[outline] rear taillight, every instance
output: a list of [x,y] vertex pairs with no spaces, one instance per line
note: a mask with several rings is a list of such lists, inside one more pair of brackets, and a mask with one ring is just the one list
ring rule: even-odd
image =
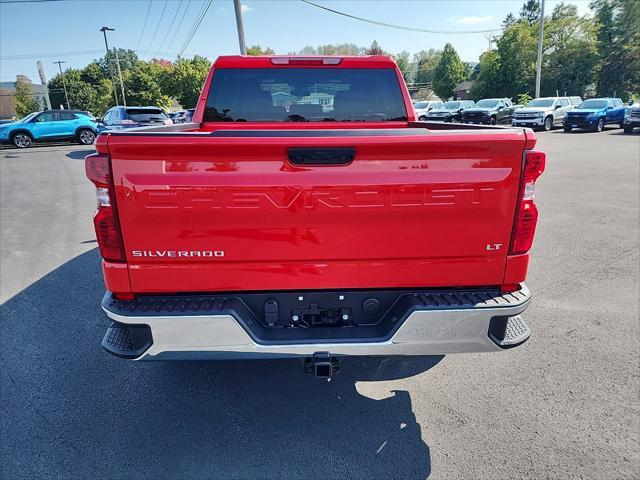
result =
[[86,176],[96,185],[97,209],[94,219],[94,224],[97,240],[102,257],[108,261],[121,262],[125,261],[124,249],[121,234],[113,200],[115,198],[113,184],[110,173],[109,156],[101,154],[92,154],[85,158]]
[[538,210],[534,203],[535,183],[538,178],[544,171],[546,162],[546,156],[543,152],[535,150],[527,150],[525,156],[523,170],[521,177],[520,194],[520,200],[517,208],[510,248],[510,254],[513,255],[523,254],[529,251],[533,242],[538,216]]

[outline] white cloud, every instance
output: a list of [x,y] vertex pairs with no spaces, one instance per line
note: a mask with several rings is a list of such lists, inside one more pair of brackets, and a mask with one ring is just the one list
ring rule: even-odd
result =
[[466,16],[462,17],[452,17],[447,20],[451,22],[463,25],[474,25],[484,23],[493,20],[493,16]]
[[242,4],[241,5],[241,12],[244,13],[255,10],[253,9],[255,8],[248,6],[250,5]]

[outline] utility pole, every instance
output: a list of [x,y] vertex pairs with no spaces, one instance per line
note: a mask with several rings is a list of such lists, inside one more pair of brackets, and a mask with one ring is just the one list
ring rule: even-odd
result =
[[237,29],[239,41],[240,52],[242,55],[246,55],[246,46],[245,41],[243,24],[242,17],[241,5],[240,0],[234,0],[235,15],[236,19]]
[[488,40],[489,44],[489,46],[488,50],[489,52],[492,48],[493,38],[493,33],[489,32],[485,33],[482,35]]
[[543,39],[544,27],[544,6],[545,0],[541,0],[540,3],[541,7],[540,12],[540,23],[537,53],[536,72],[536,76],[535,97],[540,98],[541,73],[542,61]]
[[116,105],[119,105],[118,101],[117,90],[113,74],[113,72],[110,67],[108,60],[109,47],[108,44],[106,33],[107,31],[111,31],[115,29],[112,29],[104,26],[99,30],[103,33],[104,37],[105,44],[107,56],[105,57],[106,59],[111,76],[114,96]]
[[123,104],[125,107],[127,106],[122,76],[120,63],[119,60],[117,48],[114,48],[119,78],[120,82]]
[[41,82],[45,89],[45,98],[48,110],[51,110],[51,104],[48,87],[45,73],[41,60],[37,60],[37,65]]
[[62,79],[66,102],[67,104],[67,109],[70,109],[70,105],[66,86],[65,77],[65,76],[62,70],[61,65],[63,63],[67,63],[64,61],[57,61],[52,63],[57,64],[58,64],[60,72]]

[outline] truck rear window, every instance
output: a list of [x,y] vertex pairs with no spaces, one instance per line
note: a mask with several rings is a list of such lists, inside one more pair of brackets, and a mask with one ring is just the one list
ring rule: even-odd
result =
[[163,121],[168,118],[162,110],[158,109],[153,109],[147,108],[143,109],[127,108],[126,110],[127,118],[134,121],[139,122],[144,122]]
[[248,69],[215,69],[204,115],[204,122],[262,121],[305,122],[346,121],[369,122],[392,121],[405,121],[407,116],[397,76],[394,69],[297,68],[278,68]]

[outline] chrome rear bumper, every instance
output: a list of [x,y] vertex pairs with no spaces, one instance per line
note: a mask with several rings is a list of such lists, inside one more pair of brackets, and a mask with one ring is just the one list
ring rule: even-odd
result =
[[178,300],[183,307],[177,309],[172,302],[170,311],[160,308],[162,297],[154,297],[149,305],[138,299],[135,305],[114,299],[108,291],[103,301],[103,309],[115,323],[105,337],[103,345],[110,353],[119,354],[110,342],[117,342],[117,348],[131,348],[131,355],[119,355],[136,360],[267,358],[306,357],[318,352],[329,352],[333,355],[391,356],[396,355],[439,355],[452,353],[498,351],[520,345],[530,337],[530,331],[520,314],[529,306],[531,296],[525,284],[515,293],[488,295],[486,291],[463,290],[450,293],[406,293],[416,300],[403,316],[392,319],[398,323],[389,331],[388,338],[374,338],[340,339],[266,340],[256,337],[255,323],[228,309],[205,308],[193,306],[192,299]]

